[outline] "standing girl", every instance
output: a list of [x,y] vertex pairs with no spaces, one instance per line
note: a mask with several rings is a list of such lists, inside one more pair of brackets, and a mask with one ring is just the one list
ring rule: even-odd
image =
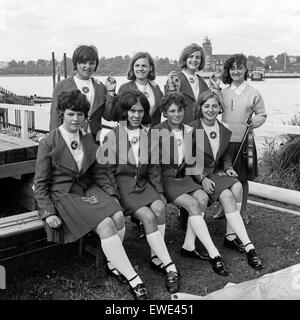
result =
[[[248,84],[246,81],[248,77],[247,60],[246,56],[242,54],[235,54],[228,59],[224,64],[224,69],[221,78],[224,84],[229,84],[222,91],[222,96],[224,111],[222,114],[222,122],[226,123],[228,127],[232,132],[230,143],[230,152],[233,160],[235,159],[243,137],[248,125],[250,130],[260,127],[266,120],[267,116],[263,99],[258,90]],[[251,162],[252,166],[250,168],[247,157],[243,156],[247,153],[247,142],[243,144],[243,148],[239,154],[234,167],[238,175],[243,187],[243,199],[241,213],[245,223],[249,223],[246,207],[248,197],[249,187],[248,180],[253,181],[258,174],[256,143],[253,140],[253,158]],[[214,88],[219,89],[219,80],[211,81]]]
[[204,91],[209,89],[206,83],[203,79],[197,72],[202,70],[205,65],[205,55],[204,51],[200,45],[193,43],[183,49],[179,59],[179,67],[183,70],[177,74],[173,71],[168,75],[168,79],[165,88],[166,92],[177,91],[183,94],[184,97],[187,104],[184,115],[183,123],[186,124],[190,123],[191,121],[195,119],[195,111],[197,102],[199,95]]

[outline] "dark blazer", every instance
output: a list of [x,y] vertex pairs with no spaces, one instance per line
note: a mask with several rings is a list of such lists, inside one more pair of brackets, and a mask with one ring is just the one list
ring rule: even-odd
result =
[[[204,131],[204,168],[203,172],[199,177],[195,177],[198,182],[202,181],[203,179],[211,174],[216,173],[219,171],[224,171],[227,169],[232,168],[232,159],[229,153],[229,144],[232,132],[221,123],[219,121],[220,137],[220,145],[219,149],[217,153],[216,160],[214,160],[213,153],[210,144],[209,139]],[[195,129],[193,130],[200,129],[204,130],[200,119],[198,119],[193,121],[188,125]]]
[[34,186],[36,198],[38,204],[40,217],[43,219],[51,215],[57,214],[53,203],[50,196],[52,192],[60,191],[69,192],[74,183],[79,183],[86,191],[91,183],[96,184],[100,187],[105,184],[105,191],[111,195],[116,195],[113,186],[109,186],[109,181],[105,171],[96,161],[96,154],[98,146],[95,143],[91,135],[87,134],[83,135],[80,130],[80,139],[83,147],[84,155],[82,169],[79,171],[78,167],[58,128],[52,131],[43,139],[39,143],[34,182]]
[[[110,163],[102,164],[106,170],[110,181],[108,189],[112,183],[116,191],[121,184],[121,188],[125,186],[129,192],[142,188],[149,181],[158,193],[162,193],[163,191],[160,174],[155,170],[154,165],[151,165],[149,157],[150,153],[148,139],[149,139],[148,134],[149,129],[145,127],[141,132],[140,141],[140,151],[141,149],[141,145],[144,141],[145,150],[140,152],[140,156],[144,156],[145,162],[143,163],[139,162],[137,167],[133,161],[134,157],[131,147],[131,143],[127,140],[127,133],[125,129],[121,124],[119,126],[110,131],[105,138],[99,151],[106,155],[110,152],[111,158],[116,163]],[[120,148],[125,146],[127,146],[126,152],[120,152]],[[103,157],[100,154],[97,158]],[[102,187],[105,191],[105,186]],[[105,150],[108,150],[107,154]]]
[[[151,131],[152,136],[155,129],[161,130],[165,129],[170,132],[170,158],[168,163],[163,163],[163,157],[162,138],[156,139],[157,138],[152,138],[158,145],[157,151],[154,151],[154,154],[158,153],[159,159],[158,161],[160,165],[158,167],[163,177],[184,178],[185,174],[186,167],[194,167],[195,163],[189,163],[186,158],[180,165],[176,160],[178,156],[177,152],[177,148],[174,148],[175,145],[174,140],[174,136],[171,132],[171,128],[166,120],[153,128]],[[193,129],[187,125],[181,124],[183,129],[183,133],[184,137],[189,134],[191,137],[190,141],[192,142],[192,137]],[[156,148],[153,145],[152,148]],[[166,137],[165,135],[162,136]]]
[[[197,104],[198,96],[196,100],[191,86],[189,82],[183,72],[182,71],[178,73],[178,77],[180,81],[180,85],[179,92],[183,94],[184,97],[187,104],[183,121],[184,124],[188,124],[195,119],[195,111]],[[209,89],[206,83],[203,79],[202,77],[197,74],[197,75],[199,82],[199,95],[203,92]]]
[[[96,139],[97,134],[102,127],[101,124],[102,117],[109,121],[111,120],[111,114],[113,97],[108,93],[106,87],[101,82],[94,78],[92,78],[93,83],[95,92],[93,104],[90,111],[89,116],[87,120],[89,122],[92,135]],[[57,110],[58,97],[61,92],[65,91],[69,91],[78,89],[75,82],[73,77],[70,77],[63,80],[56,85],[54,89],[53,94],[50,115],[50,131],[61,125],[62,121]]]
[[[163,96],[163,94],[159,86],[153,81],[148,81],[153,91],[155,102],[153,110],[154,110],[152,115],[151,116],[151,127],[155,126],[161,122],[161,116],[160,103],[161,99]],[[118,95],[119,95],[126,91],[131,90],[138,90],[135,81],[130,81],[126,83],[122,85],[121,85],[118,91]]]

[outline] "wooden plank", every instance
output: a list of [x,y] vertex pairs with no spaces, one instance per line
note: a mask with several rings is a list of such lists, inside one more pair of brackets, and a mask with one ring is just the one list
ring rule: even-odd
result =
[[0,165],[0,178],[4,178],[31,173],[34,173],[35,171],[36,160],[34,158],[33,160],[29,160],[15,163],[5,164]]
[[28,232],[43,228],[43,222],[39,219],[37,211],[31,211],[33,212],[29,212],[2,218],[0,218],[0,238],[3,238],[9,236],[13,236],[26,232]]
[[30,146],[37,146],[38,144],[39,143],[30,139],[24,139],[19,137],[11,136],[6,134],[0,133],[0,144],[2,140],[3,141],[9,142],[13,144],[18,145],[25,147]]

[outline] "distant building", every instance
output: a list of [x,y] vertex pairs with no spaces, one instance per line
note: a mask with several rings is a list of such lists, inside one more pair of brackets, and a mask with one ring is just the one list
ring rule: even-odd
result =
[[223,66],[225,61],[232,55],[230,54],[213,54],[212,51],[212,45],[210,39],[206,36],[205,35],[202,45],[206,58],[204,70],[208,72],[211,71],[219,72],[223,70]]

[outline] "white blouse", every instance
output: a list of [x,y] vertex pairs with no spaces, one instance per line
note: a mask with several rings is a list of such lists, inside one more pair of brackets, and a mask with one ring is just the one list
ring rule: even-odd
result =
[[215,161],[216,159],[217,153],[219,149],[220,144],[220,140],[219,127],[218,121],[215,121],[215,123],[213,126],[209,126],[204,124],[202,120],[201,122],[204,129],[209,140],[213,154]]
[[192,75],[183,70],[182,72],[186,77],[189,83],[190,84],[194,94],[195,98],[195,100],[197,100],[199,95],[199,80],[197,75]]
[[[75,133],[68,132],[62,125],[58,127],[60,128],[59,129],[63,138],[67,145],[77,165],[79,171],[81,170],[83,161],[84,154],[81,142],[80,140],[79,131]],[[78,148],[74,149],[72,147],[72,141],[75,146],[77,142],[77,147]],[[74,143],[75,140],[75,145]]]
[[135,82],[138,89],[140,91],[143,93],[144,93],[148,100],[150,105],[150,109],[149,111],[150,115],[152,115],[155,102],[155,99],[153,91],[151,87],[151,86],[147,80],[147,84],[145,85],[141,85],[136,82]]

